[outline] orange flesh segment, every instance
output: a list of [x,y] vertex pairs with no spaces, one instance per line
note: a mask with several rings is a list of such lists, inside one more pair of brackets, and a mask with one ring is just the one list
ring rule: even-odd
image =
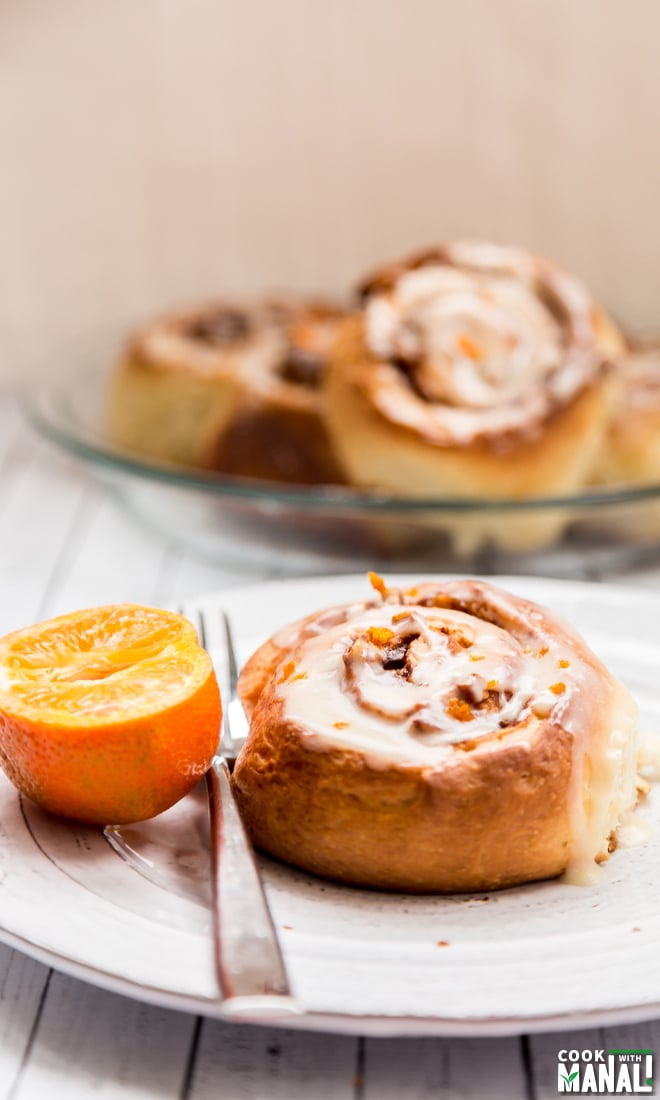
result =
[[96,723],[124,719],[128,712],[134,717],[174,705],[202,683],[209,671],[210,659],[200,661],[196,631],[188,621],[171,613],[125,605],[63,616],[50,627],[46,624],[14,633],[0,641],[0,707],[4,710],[38,722],[87,727]]

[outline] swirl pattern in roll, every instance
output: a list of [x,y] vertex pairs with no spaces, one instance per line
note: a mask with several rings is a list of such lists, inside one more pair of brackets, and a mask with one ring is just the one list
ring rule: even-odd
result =
[[288,300],[266,301],[245,305],[212,301],[187,311],[172,313],[147,325],[129,341],[113,380],[110,420],[111,437],[121,446],[148,457],[243,477],[298,483],[340,483],[345,479],[325,428],[321,410],[322,379],[328,354],[345,311],[327,303]]
[[363,315],[348,326],[328,381],[328,423],[349,473],[356,483],[381,486],[409,496],[519,497],[573,490],[586,482],[604,430],[607,407],[606,362],[620,347],[620,335],[578,280],[549,261],[516,248],[460,241],[382,268],[362,284]]
[[330,609],[291,626],[254,655],[243,676],[242,689],[252,712],[250,735],[235,767],[234,782],[243,813],[257,845],[279,858],[325,876],[358,885],[419,892],[456,892],[495,888],[566,873],[576,878],[589,877],[615,843],[616,827],[635,804],[636,708],[627,690],[614,679],[577,634],[542,608],[483,582],[459,581],[400,590],[382,588],[382,599]]

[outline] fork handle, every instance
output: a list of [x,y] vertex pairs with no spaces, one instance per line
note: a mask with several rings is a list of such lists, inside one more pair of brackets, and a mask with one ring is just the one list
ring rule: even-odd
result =
[[216,756],[206,776],[209,796],[215,953],[217,975],[223,1000],[223,1012],[229,1015],[255,1016],[298,1013],[300,1009],[292,997],[284,963],[252,848],[241,820],[232,789],[229,769],[222,758]]

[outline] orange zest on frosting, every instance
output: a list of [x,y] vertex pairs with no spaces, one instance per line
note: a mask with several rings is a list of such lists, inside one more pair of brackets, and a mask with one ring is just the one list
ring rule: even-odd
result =
[[278,679],[277,683],[283,683],[291,677],[295,671],[296,666],[294,660],[288,660],[281,669],[281,673]]
[[461,722],[465,722],[472,721],[474,717],[473,711],[467,702],[455,697],[450,700],[446,707],[447,714],[452,718]]
[[538,658],[541,658],[545,656],[548,652],[549,651],[547,646],[543,646],[539,651],[537,655]]
[[333,727],[339,730],[348,728],[349,724],[347,721],[340,721],[342,720],[333,722]]
[[368,573],[368,578],[373,588],[384,598],[388,595],[388,589],[384,579],[374,572],[370,571]]
[[460,351],[469,358],[474,361],[480,360],[483,356],[483,352],[479,345],[466,334],[460,334],[456,340],[456,344]]
[[369,641],[379,647],[380,647],[386,644],[395,636],[394,631],[386,627],[370,627],[367,631],[367,637]]
[[479,654],[472,654],[472,652],[469,656],[470,661],[476,662],[481,661],[485,659],[485,655]]
[[563,668],[567,668],[570,666],[570,662],[568,660],[564,659],[560,659],[559,661],[558,659],[558,667]]
[[558,696],[566,692],[566,684],[560,681],[549,686],[549,690]]

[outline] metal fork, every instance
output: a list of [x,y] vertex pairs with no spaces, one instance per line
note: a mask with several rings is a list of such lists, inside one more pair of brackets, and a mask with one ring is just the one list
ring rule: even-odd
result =
[[[290,1015],[302,1011],[292,995],[288,977],[252,847],[242,823],[231,785],[231,772],[237,755],[247,735],[248,725],[237,690],[238,668],[229,620],[223,611],[227,666],[227,681],[223,700],[224,714],[219,749],[206,776],[209,799],[213,902],[214,944],[217,975],[223,1002],[223,1015],[249,1016]],[[201,643],[205,644],[204,618],[200,613],[198,624]]]

